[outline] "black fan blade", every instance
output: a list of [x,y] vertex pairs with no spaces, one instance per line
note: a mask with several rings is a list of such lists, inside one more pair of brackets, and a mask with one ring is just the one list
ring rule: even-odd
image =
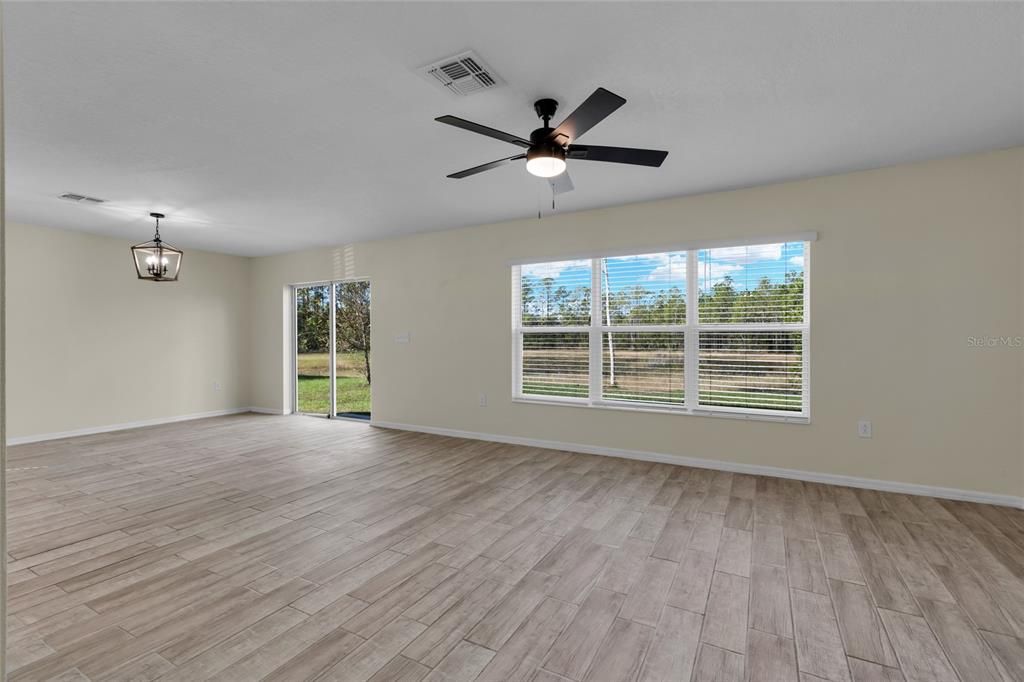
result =
[[446,115],[434,119],[439,122],[506,142],[517,145],[524,148],[529,148],[531,145],[530,141],[514,135],[463,119],[454,116]]
[[459,179],[473,175],[502,166],[515,160],[526,159],[526,154],[521,154],[501,159],[484,164],[451,174],[446,177],[451,178]]
[[574,189],[574,185],[569,175],[568,171],[564,171],[560,174],[553,177],[548,180],[552,189],[553,195],[557,195],[572,191]]
[[548,140],[554,141],[558,140],[562,145],[574,141],[615,111],[625,103],[625,99],[603,88],[598,88],[574,111],[556,128],[548,135]]
[[667,151],[632,148],[599,146],[570,145],[567,151],[567,158],[648,166],[659,167],[668,155]]

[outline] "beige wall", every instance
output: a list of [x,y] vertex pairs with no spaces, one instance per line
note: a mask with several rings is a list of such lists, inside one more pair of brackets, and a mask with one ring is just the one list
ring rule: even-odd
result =
[[250,259],[186,250],[179,283],[159,284],[137,280],[126,241],[76,232],[8,223],[7,228],[7,437],[11,439],[244,407],[249,406],[248,279]]
[[[373,284],[374,418],[386,422],[692,457],[1020,496],[1024,491],[1024,348],[972,348],[967,338],[1024,336],[1024,149],[1020,149],[758,188],[456,230],[250,260],[187,250],[182,279],[172,286],[137,281],[123,240],[30,226],[7,226],[8,435],[10,439],[252,406],[286,412],[291,404],[289,283],[368,276]],[[552,259],[585,251],[628,248],[643,251],[695,240],[783,234],[815,230],[820,235],[812,250],[811,425],[802,425],[511,403],[510,260]],[[154,359],[164,366],[155,392],[144,379]],[[872,419],[875,438],[857,439],[856,421]],[[410,344],[395,343],[396,334],[411,333]],[[478,408],[478,394],[487,393],[489,406]]]
[[[381,421],[721,460],[1018,496],[1023,494],[1024,348],[971,348],[967,337],[1022,335],[1024,306],[1021,186],[1024,175],[1024,149],[1019,149],[756,188],[428,234],[252,260],[251,404],[280,412],[290,405],[289,324],[285,305],[287,284],[345,277],[370,277],[373,297],[374,418]],[[813,231],[820,233],[812,248],[811,425],[800,425],[512,403],[509,260],[525,258],[552,259],[582,251],[629,248],[641,252],[686,241]],[[858,439],[855,424],[860,417],[873,420],[874,439]],[[396,344],[395,335],[409,331],[412,343]],[[488,394],[489,407],[477,407],[478,393]]]

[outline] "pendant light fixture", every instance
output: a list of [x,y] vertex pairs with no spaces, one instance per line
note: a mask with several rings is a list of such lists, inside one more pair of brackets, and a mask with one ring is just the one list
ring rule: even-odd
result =
[[150,241],[132,246],[131,250],[137,274],[139,279],[157,282],[170,282],[177,281],[179,273],[183,252],[165,243],[161,239],[159,231],[159,223],[166,215],[159,213],[149,213],[156,220],[156,228],[154,238]]

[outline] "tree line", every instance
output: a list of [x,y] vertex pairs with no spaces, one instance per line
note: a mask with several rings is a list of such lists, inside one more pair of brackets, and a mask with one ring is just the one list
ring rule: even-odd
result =
[[[370,359],[370,291],[368,282],[342,282],[337,286],[335,319],[337,351],[341,353],[356,352],[362,355],[362,372],[369,384],[371,380]],[[296,347],[298,354],[315,353],[328,353],[330,348],[330,285],[298,288],[296,292],[297,329]]]
[[[763,276],[754,288],[739,289],[731,276],[725,276],[708,290],[700,291],[698,296],[699,316],[702,323],[717,324],[798,323],[803,320],[804,277],[802,272],[789,272],[781,283]],[[684,324],[686,320],[686,296],[679,286],[655,290],[636,285],[602,293],[600,315],[602,324],[628,327],[615,334],[615,343],[623,350],[668,349],[678,343],[667,335],[635,334],[629,332],[628,325]],[[521,287],[521,312],[523,326],[588,326],[590,318],[591,293],[589,286],[560,286],[554,278],[523,277]],[[800,352],[790,335],[743,334],[752,346],[769,351]],[[733,346],[743,339],[734,334],[707,336],[704,345]]]

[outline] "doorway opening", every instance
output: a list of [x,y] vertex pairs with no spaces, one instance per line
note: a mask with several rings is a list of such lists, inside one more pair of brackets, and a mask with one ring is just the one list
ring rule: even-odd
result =
[[370,420],[371,413],[370,283],[364,280],[353,280],[294,286],[295,334],[295,372],[294,411],[305,414]]

